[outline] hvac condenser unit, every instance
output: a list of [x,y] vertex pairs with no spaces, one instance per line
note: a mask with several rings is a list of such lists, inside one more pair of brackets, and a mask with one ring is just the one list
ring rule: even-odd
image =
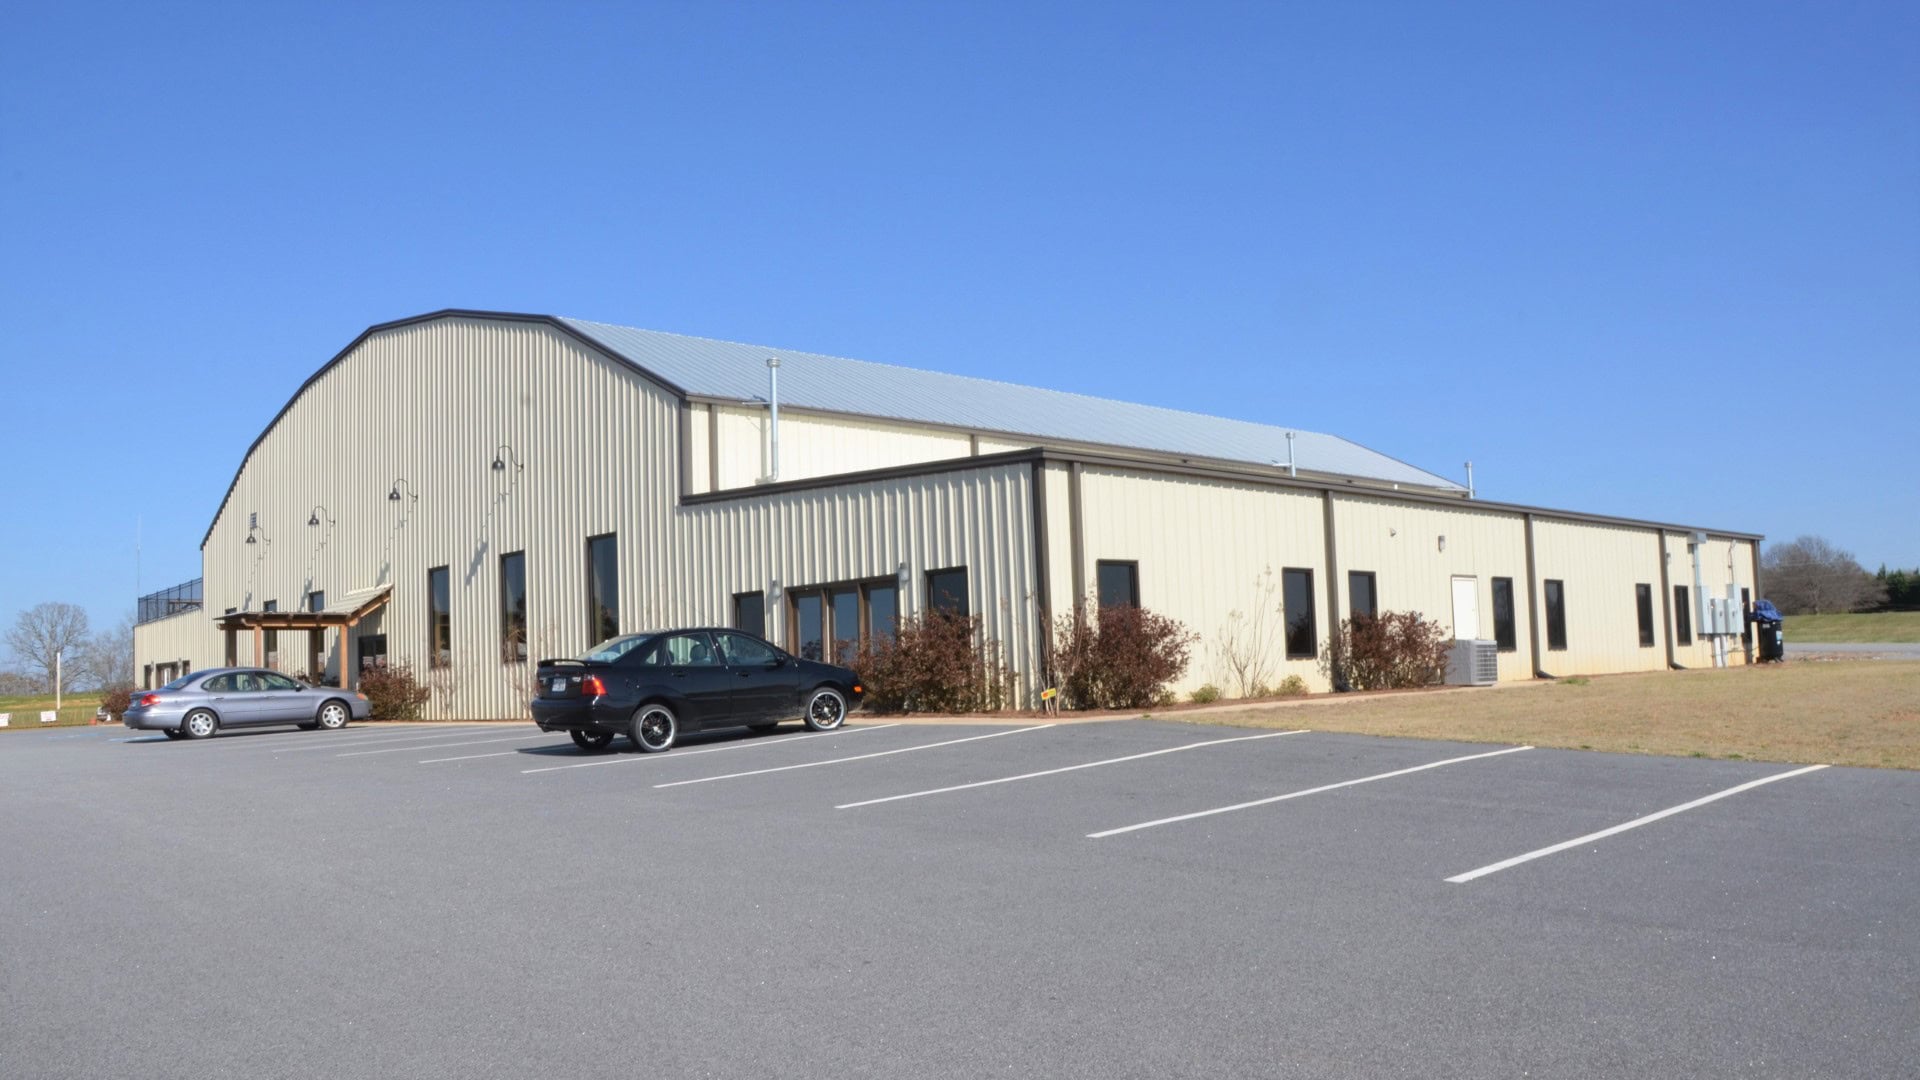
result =
[[1491,640],[1456,640],[1449,651],[1445,682],[1450,685],[1491,686],[1498,681],[1498,642]]

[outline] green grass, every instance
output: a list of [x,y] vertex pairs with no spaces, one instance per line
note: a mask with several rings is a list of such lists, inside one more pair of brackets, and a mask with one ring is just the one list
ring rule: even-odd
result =
[[52,695],[0,696],[0,713],[11,713],[9,727],[0,728],[0,734],[11,731],[36,729],[60,726],[84,726],[91,723],[102,697],[96,693],[63,695],[58,713],[59,721],[53,724],[42,724],[38,718],[41,710],[54,710],[54,699]]
[[1920,610],[1847,614],[1800,615],[1786,617],[1783,625],[1790,649],[1796,643],[1920,643]]

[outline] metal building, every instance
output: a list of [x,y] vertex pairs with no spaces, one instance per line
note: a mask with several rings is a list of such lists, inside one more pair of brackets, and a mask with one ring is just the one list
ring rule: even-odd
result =
[[246,451],[202,541],[202,580],[142,599],[135,663],[151,686],[197,666],[262,662],[318,681],[351,683],[363,665],[405,660],[433,691],[432,713],[457,718],[520,716],[531,691],[530,658],[577,654],[610,632],[689,624],[745,625],[795,652],[829,652],[937,603],[965,607],[1011,659],[1023,698],[1041,688],[1046,629],[1079,598],[1128,600],[1180,620],[1202,638],[1180,692],[1210,682],[1237,690],[1228,657],[1258,638],[1267,683],[1297,674],[1317,691],[1330,688],[1321,658],[1330,629],[1354,611],[1419,610],[1464,638],[1492,640],[1500,680],[1745,662],[1738,610],[1756,592],[1758,535],[1485,502],[1451,481],[1333,436],[880,364],[543,316],[446,310],[371,328],[314,373]]

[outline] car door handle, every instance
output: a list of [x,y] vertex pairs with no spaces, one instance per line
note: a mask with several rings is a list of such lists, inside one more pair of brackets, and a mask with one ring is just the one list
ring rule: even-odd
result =
[[737,676],[741,678],[749,678],[751,673],[745,670],[736,672]]

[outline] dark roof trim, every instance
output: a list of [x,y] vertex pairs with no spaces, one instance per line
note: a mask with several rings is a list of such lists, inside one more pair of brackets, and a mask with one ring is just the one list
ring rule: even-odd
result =
[[287,414],[303,394],[368,339],[377,333],[440,320],[462,318],[510,322],[534,323],[547,326],[630,369],[685,401],[688,397],[684,389],[634,362],[593,338],[573,329],[557,317],[547,315],[451,308],[374,325],[365,330],[302,383],[249,447],[210,522],[200,546],[204,548],[227,505],[248,462],[267,436]]
[[1401,501],[1458,510],[1484,511],[1579,523],[1685,533],[1703,531],[1713,538],[1759,542],[1763,535],[1474,499],[1408,490],[1385,490],[1351,481],[1338,482],[1276,475],[1253,467],[1177,464],[1144,457],[1042,448],[1034,448],[995,454],[937,460],[915,464],[772,483],[685,496],[682,505],[701,505],[795,492],[1030,463],[1063,463],[1228,481],[1308,492],[1329,492],[1387,501]]

